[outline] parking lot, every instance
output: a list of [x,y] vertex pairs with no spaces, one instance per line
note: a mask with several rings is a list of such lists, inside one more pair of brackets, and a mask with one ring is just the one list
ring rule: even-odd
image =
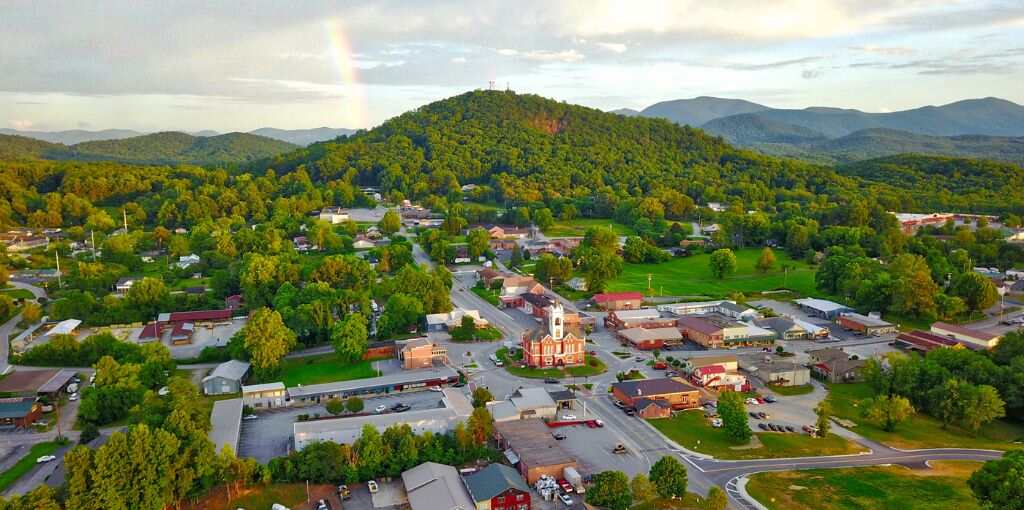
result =
[[[293,425],[300,414],[319,414],[324,417],[329,415],[323,405],[277,408],[258,413],[256,419],[242,419],[239,443],[239,452],[241,456],[255,458],[263,464],[273,458],[286,455],[292,448]],[[392,395],[364,400],[364,413],[373,413],[376,406],[383,405],[389,409],[399,402],[407,404],[414,410],[430,409],[441,406],[441,394],[430,390]]]
[[[771,423],[786,426],[792,426],[799,432],[804,425],[810,425],[815,423],[817,417],[814,410],[818,403],[827,396],[827,391],[819,382],[813,381],[814,391],[805,395],[787,396],[772,395],[777,399],[777,402],[754,405],[747,403],[746,408],[748,412],[765,412],[770,416],[765,419],[750,418],[749,423],[751,428],[756,431],[763,431],[759,428],[758,423]],[[764,394],[770,394],[770,390],[759,389]]]

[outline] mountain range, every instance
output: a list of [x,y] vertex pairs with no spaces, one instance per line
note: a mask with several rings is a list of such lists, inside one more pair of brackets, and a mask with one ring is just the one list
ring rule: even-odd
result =
[[[112,129],[95,131],[81,130],[49,131],[23,131],[14,129],[0,128],[0,134],[20,136],[57,144],[72,145],[88,142],[110,140],[118,140],[146,135],[148,133],[124,129]],[[340,128],[318,127],[320,128],[290,130],[273,128],[262,128],[250,131],[247,133],[303,146],[318,142],[336,139],[340,136],[350,136],[355,130]],[[212,130],[202,130],[202,131],[186,133],[196,137],[213,137],[223,134]]]
[[842,163],[908,152],[965,157],[986,157],[1024,165],[1024,106],[998,98],[969,99],[940,106],[930,106],[888,113],[869,113],[852,109],[813,107],[802,109],[777,109],[744,100],[707,97],[659,102],[640,111],[624,109],[614,111],[624,115],[663,118],[682,124],[701,128],[740,146],[757,149],[767,153],[801,158],[824,163]]
[[179,132],[164,132],[124,138],[82,142],[71,145],[47,142],[18,135],[0,135],[0,158],[10,159],[93,160],[109,160],[130,163],[153,164],[177,164],[182,163],[203,165],[218,164],[245,163],[274,156],[297,149],[298,145],[257,135],[245,133],[231,133],[213,136],[196,136]]

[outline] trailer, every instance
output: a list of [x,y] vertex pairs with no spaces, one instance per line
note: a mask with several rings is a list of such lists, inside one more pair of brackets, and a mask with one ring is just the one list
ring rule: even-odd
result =
[[574,467],[570,466],[566,466],[563,470],[563,476],[566,481],[573,486],[578,494],[584,494],[585,490],[582,477]]

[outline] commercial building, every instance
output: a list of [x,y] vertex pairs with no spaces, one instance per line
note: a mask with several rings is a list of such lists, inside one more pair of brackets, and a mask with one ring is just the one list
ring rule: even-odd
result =
[[45,396],[51,399],[57,397],[60,392],[65,389],[76,375],[76,371],[72,369],[45,369],[41,370],[16,370],[6,375],[0,382],[0,394],[27,397]]
[[635,310],[641,307],[643,300],[643,294],[640,292],[620,292],[618,293],[606,293],[596,294],[591,298],[594,305],[603,310]]
[[39,417],[42,413],[40,404],[37,402],[35,397],[11,397],[7,398],[0,398],[0,428],[26,428],[32,425]]
[[810,383],[810,370],[805,366],[790,361],[782,360],[773,355],[766,355],[762,357],[756,357],[749,360],[745,359],[741,361],[741,368],[749,374],[767,385],[782,386],[801,386]]
[[238,452],[241,419],[243,412],[243,400],[238,398],[215,401],[211,413],[211,429],[209,433],[209,438],[214,445],[215,451],[219,453],[224,446],[229,446],[234,452]]
[[663,327],[675,327],[675,318],[662,318],[660,313],[657,309],[649,308],[645,309],[635,309],[611,311],[606,315],[604,322],[606,328],[613,330],[640,327],[654,328]]
[[321,221],[325,221],[331,224],[339,224],[348,221],[350,217],[347,211],[340,207],[325,207],[318,212],[318,217]]
[[652,400],[663,400],[674,410],[694,409],[700,406],[700,391],[695,387],[685,382],[681,379],[671,378],[660,378],[656,379],[645,379],[620,382],[612,385],[612,392],[615,397],[629,407],[635,407],[639,400],[643,399]]
[[557,440],[553,438],[548,427],[540,419],[527,419],[495,423],[495,434],[499,447],[504,451],[506,458],[529,484],[533,484],[544,475],[561,478],[565,467],[578,468],[576,459],[565,451]]
[[634,401],[633,407],[639,417],[646,419],[654,419],[667,418],[671,417],[672,407],[667,401],[658,399],[637,398]]
[[755,324],[760,327],[774,331],[778,336],[779,339],[786,340],[805,340],[810,338],[810,333],[805,328],[798,324],[792,319],[788,317],[773,317],[755,320]]
[[823,380],[834,383],[843,382],[853,382],[861,379],[861,370],[865,364],[865,360],[853,359],[844,351],[836,348],[807,351],[811,361],[811,369],[814,375]]
[[638,327],[634,328],[618,330],[617,335],[622,342],[641,350],[649,350],[660,349],[667,345],[676,344],[680,343],[682,339],[682,335],[678,329],[674,327],[664,327],[649,329]]
[[463,480],[477,510],[531,510],[531,494],[529,488],[515,469],[505,465],[496,463],[489,465],[480,471],[464,476]]
[[545,328],[524,333],[521,344],[523,352],[523,361],[528,367],[543,368],[571,366],[578,366],[585,363],[585,339],[565,329],[565,313],[561,303],[556,303],[548,310]]
[[678,326],[684,337],[709,349],[729,348],[743,346],[758,346],[771,345],[775,339],[775,333],[769,330],[734,320],[718,314],[707,314],[698,316],[683,316],[678,319]]
[[840,326],[848,330],[855,331],[867,335],[879,336],[883,334],[895,333],[898,327],[877,317],[867,316],[857,313],[850,312],[840,314],[836,321]]
[[468,493],[457,470],[452,466],[431,462],[426,462],[409,470],[403,472],[401,476],[406,492],[409,505],[412,510],[471,510],[475,506],[470,498]]
[[454,429],[457,423],[465,421],[471,414],[473,409],[471,403],[458,388],[446,388],[441,393],[442,407],[396,413],[366,415],[297,422],[293,424],[293,435],[296,450],[300,450],[311,443],[323,441],[330,441],[343,444],[353,444],[361,435],[364,426],[369,425],[380,431],[394,425],[409,425],[414,434],[422,434],[429,431],[435,434],[444,434]]
[[734,370],[728,370],[722,365],[708,365],[693,370],[689,375],[689,380],[695,385],[717,391],[747,391],[750,387],[746,377]]
[[[896,345],[902,348],[919,352],[926,353],[937,348],[964,348],[968,346],[952,338],[946,336],[919,330],[914,330],[908,332],[900,333],[896,338]],[[973,345],[969,348],[979,348]]]
[[197,325],[201,326],[212,327],[229,323],[236,309],[227,308],[220,310],[205,310],[163,313],[159,314],[157,320],[146,325],[140,332],[137,341],[141,343],[152,341],[162,341],[166,330],[170,328],[169,339],[172,344],[181,345],[191,343],[194,332]]
[[854,311],[853,309],[844,305],[827,300],[812,298],[801,298],[793,301],[805,312],[810,315],[822,318],[829,320],[833,320],[841,314]]
[[753,320],[759,316],[757,311],[749,307],[738,304],[734,301],[724,300],[716,300],[712,301],[707,301],[676,303],[660,305],[657,308],[661,311],[670,313],[676,316],[714,314],[719,314],[737,320]]
[[736,355],[728,354],[724,355],[704,356],[693,356],[685,361],[685,369],[688,374],[697,369],[710,366],[721,366],[726,372],[735,372],[738,368],[738,361]]
[[543,294],[521,293],[522,303],[522,309],[525,313],[541,319],[545,318],[547,309],[555,304],[555,300],[550,296]]
[[241,391],[242,383],[250,368],[250,363],[237,360],[230,360],[220,364],[208,375],[202,379],[202,386],[204,394],[209,395],[218,395],[236,393]]
[[522,294],[544,294],[545,290],[543,286],[535,281],[532,277],[524,276],[507,275],[502,280],[502,287],[499,300],[505,308],[523,308],[524,304]]
[[468,316],[472,318],[477,327],[487,327],[490,323],[481,317],[478,310],[471,310],[455,309],[449,312],[431,314],[427,314],[425,318],[426,322],[427,330],[431,332],[448,331],[456,327],[460,326],[464,316]]
[[241,387],[242,395],[242,400],[244,404],[254,408],[264,408],[281,407],[289,404],[288,400],[287,391],[283,383],[279,382],[251,385],[244,385]]
[[360,396],[396,393],[406,391],[417,391],[432,387],[438,387],[459,382],[458,372],[447,366],[435,366],[428,368],[405,370],[372,378],[343,381],[309,385],[288,388],[287,393],[292,405],[316,404],[331,398],[345,399],[351,396]]
[[981,329],[969,328],[962,326],[940,322],[932,323],[932,325],[930,329],[932,333],[945,336],[964,344],[969,347],[977,349],[990,349],[996,345],[1001,338],[1000,334]]
[[402,364],[402,367],[407,370],[416,369],[430,368],[437,364],[443,364],[448,362],[446,347],[435,343],[425,337],[411,339],[396,341],[395,343],[398,353],[398,357]]
[[536,418],[550,419],[555,417],[557,409],[557,404],[547,391],[541,387],[524,388],[517,389],[512,395],[510,399],[511,402],[519,412],[521,419]]

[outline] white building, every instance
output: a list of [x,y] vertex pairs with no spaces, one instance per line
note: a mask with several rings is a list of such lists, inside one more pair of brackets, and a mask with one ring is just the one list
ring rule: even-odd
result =
[[339,224],[348,221],[350,217],[347,211],[339,207],[324,207],[319,213],[319,219],[332,224]]

